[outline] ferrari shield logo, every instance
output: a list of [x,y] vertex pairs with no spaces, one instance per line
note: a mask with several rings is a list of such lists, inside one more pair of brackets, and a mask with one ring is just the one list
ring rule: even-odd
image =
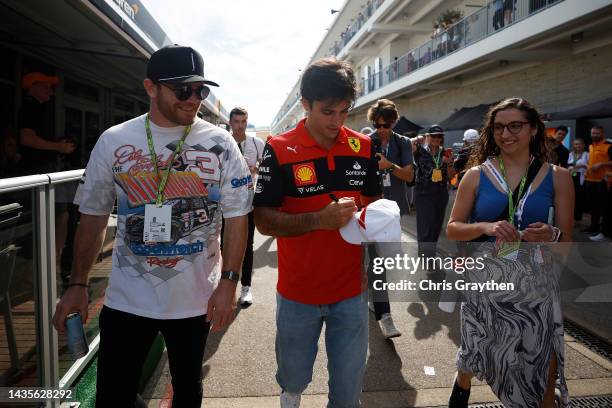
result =
[[357,138],[351,137],[348,138],[348,143],[351,149],[356,153],[358,153],[359,152],[361,147],[360,142],[361,141]]

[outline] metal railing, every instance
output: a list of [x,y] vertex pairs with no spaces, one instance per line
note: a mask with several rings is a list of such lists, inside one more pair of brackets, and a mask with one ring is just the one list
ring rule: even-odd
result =
[[[21,372],[34,371],[36,379],[27,379],[27,386],[63,388],[70,387],[90,360],[96,353],[100,334],[90,334],[90,350],[87,355],[75,361],[64,355],[60,358],[60,346],[62,342],[52,324],[52,319],[58,298],[58,284],[56,262],[56,242],[55,205],[56,199],[62,200],[56,193],[65,194],[57,190],[71,190],[67,187],[70,182],[76,184],[82,177],[84,169],[64,172],[0,179],[0,208],[7,211],[0,211],[0,244],[4,247],[16,249],[15,254],[8,268],[3,268],[2,273],[10,275],[8,281],[0,294],[0,300],[5,301],[3,294],[16,295],[16,299],[7,299],[8,308],[3,312],[9,315],[4,317],[12,324],[11,318],[12,309],[19,308],[20,324],[5,329],[9,344],[17,344],[19,353],[12,358],[7,372],[16,374],[4,378],[8,383],[0,386],[19,385],[24,376]],[[24,323],[33,326],[35,334],[35,344],[17,342],[15,333],[24,327]],[[60,400],[50,400],[44,405],[48,407],[59,407]],[[8,226],[7,221],[15,221]],[[27,363],[29,367],[21,369]]]
[[351,21],[351,22],[342,33],[340,37],[328,51],[333,55],[338,55],[340,52],[351,40],[376,11],[383,4],[385,0],[369,0],[363,7],[363,8]]
[[495,0],[441,32],[425,43],[415,48],[369,76],[361,79],[358,94],[359,98],[435,62],[457,51],[465,48],[518,22],[532,15],[555,5],[564,0],[514,0],[512,9],[503,9],[503,0]]

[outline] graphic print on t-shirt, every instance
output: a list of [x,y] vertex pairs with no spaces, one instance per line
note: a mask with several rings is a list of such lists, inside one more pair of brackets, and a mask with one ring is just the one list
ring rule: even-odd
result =
[[[172,205],[171,230],[171,241],[164,243],[143,243],[144,215],[145,204],[151,204],[155,202],[160,177],[156,174],[148,152],[144,152],[132,145],[126,144],[115,149],[113,169],[114,179],[120,188],[118,214],[126,217],[122,237],[118,237],[117,248],[129,264],[141,274],[150,273],[164,281],[171,279],[184,267],[190,266],[194,256],[203,252],[211,240],[215,240],[220,221],[219,201],[220,195],[219,185],[221,176],[219,155],[225,151],[221,145],[215,144],[207,148],[201,145],[190,146],[184,143],[182,152],[176,157],[164,191],[164,204]],[[168,161],[179,140],[166,145],[158,155],[159,174],[163,175],[169,165]],[[142,256],[146,257],[145,265],[141,265],[142,260]]]

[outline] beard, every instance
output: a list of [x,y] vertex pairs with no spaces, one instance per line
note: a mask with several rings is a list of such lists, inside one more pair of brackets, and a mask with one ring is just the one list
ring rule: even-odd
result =
[[[157,107],[160,113],[168,120],[180,126],[186,126],[192,124],[197,114],[198,109],[194,108],[192,112],[184,111],[181,108],[181,106],[188,107],[190,104],[186,102],[182,103],[174,103],[167,101],[162,98],[157,98]],[[199,108],[199,105],[196,107]]]

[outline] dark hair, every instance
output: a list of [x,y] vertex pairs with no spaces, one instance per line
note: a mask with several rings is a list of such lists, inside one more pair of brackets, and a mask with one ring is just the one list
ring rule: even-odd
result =
[[602,126],[598,125],[594,125],[590,128],[593,129],[597,129],[602,131],[602,133],[604,132],[604,128]]
[[239,107],[235,107],[230,111],[229,118],[230,122],[232,119],[233,115],[243,115],[248,116],[248,113],[246,109],[244,108]]
[[568,127],[564,125],[563,125],[556,127],[556,132],[560,131],[564,131],[567,135],[568,131]]
[[367,113],[367,118],[370,122],[375,123],[380,117],[386,122],[390,124],[394,122],[398,119],[399,115],[395,103],[388,99],[379,99],[375,104],[371,105]]
[[356,90],[357,86],[353,70],[347,62],[331,58],[325,58],[316,61],[306,68],[301,79],[300,92],[302,97],[311,105],[315,101],[325,101],[330,100],[334,102],[343,101],[348,101],[352,104],[356,97]]
[[546,133],[545,126],[541,119],[540,114],[534,106],[526,100],[522,98],[513,97],[504,100],[491,107],[485,117],[478,143],[474,152],[478,164],[485,162],[487,158],[500,154],[499,148],[495,142],[493,134],[493,128],[496,115],[498,112],[509,109],[517,109],[525,113],[526,119],[532,128],[535,127],[537,130],[536,134],[531,139],[529,145],[529,150],[531,155],[543,162],[548,161],[548,149],[546,145]]

